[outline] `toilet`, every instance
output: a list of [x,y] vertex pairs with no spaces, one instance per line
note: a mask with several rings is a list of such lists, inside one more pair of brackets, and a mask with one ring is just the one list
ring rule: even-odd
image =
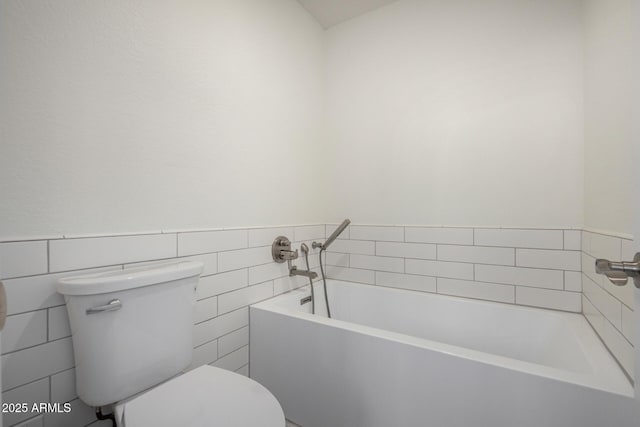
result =
[[275,397],[262,385],[242,375],[207,365],[185,372],[192,362],[195,292],[203,266],[202,262],[189,261],[65,278],[58,281],[58,292],[64,296],[69,316],[76,367],[76,387],[79,398],[88,405],[98,409],[111,408],[118,427],[232,427],[285,427],[285,419],[282,409]]

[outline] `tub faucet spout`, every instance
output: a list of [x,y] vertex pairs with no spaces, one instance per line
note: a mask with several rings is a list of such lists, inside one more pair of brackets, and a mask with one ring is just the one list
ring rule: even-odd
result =
[[317,278],[318,274],[315,272],[307,270],[300,270],[295,266],[293,266],[290,270],[290,276],[302,276],[313,279]]

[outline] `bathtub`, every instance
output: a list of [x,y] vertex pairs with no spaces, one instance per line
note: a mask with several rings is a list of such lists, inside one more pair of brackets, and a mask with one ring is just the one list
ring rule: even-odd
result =
[[326,318],[321,286],[315,285],[317,315],[310,314],[310,304],[301,305],[299,300],[309,294],[309,287],[298,289],[250,307],[250,376],[267,387],[279,400],[288,419],[304,427],[554,427],[624,427],[632,425],[633,387],[595,334],[582,315],[331,280],[327,285],[333,319]]

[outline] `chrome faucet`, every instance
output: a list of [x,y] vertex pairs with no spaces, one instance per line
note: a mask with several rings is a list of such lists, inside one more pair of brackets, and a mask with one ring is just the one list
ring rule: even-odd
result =
[[307,263],[307,270],[300,270],[295,266],[291,266],[289,274],[291,276],[303,276],[308,278],[313,279],[317,278],[318,274],[316,272],[310,271],[308,261],[308,256],[309,250],[308,246],[304,243],[301,244],[301,249],[305,256]]
[[291,265],[291,260],[294,260],[298,258],[298,250],[292,251],[291,248],[291,242],[287,237],[283,236],[278,236],[274,241],[272,245],[272,256],[274,260],[279,263],[282,263],[286,261]]
[[290,276],[302,276],[313,279],[317,278],[318,274],[316,272],[305,270],[300,270],[296,267],[298,266],[293,266],[290,271]]

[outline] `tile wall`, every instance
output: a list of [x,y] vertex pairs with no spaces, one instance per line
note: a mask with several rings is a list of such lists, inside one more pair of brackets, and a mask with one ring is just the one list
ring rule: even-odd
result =
[[[569,229],[481,228],[391,226],[366,226],[354,225],[349,227],[329,249],[327,257],[327,274],[331,278],[374,285],[393,287],[573,312],[582,312],[629,377],[633,378],[633,286],[618,287],[612,284],[603,276],[595,274],[595,258],[607,258],[613,260],[632,260],[634,253],[631,239],[604,233]],[[336,224],[327,224],[327,234],[331,234]]]
[[583,311],[585,316],[599,336],[631,378],[633,378],[634,355],[633,338],[634,333],[633,328],[634,287],[631,281],[626,286],[615,286],[604,276],[595,273],[595,259],[600,258],[606,258],[613,261],[626,260],[632,260],[634,256],[633,241],[629,238],[620,237],[600,232],[585,231],[582,234],[582,255]]
[[[575,312],[582,311],[581,258],[581,231],[572,229],[521,229],[392,226],[366,226],[352,225],[330,248],[327,257],[327,274],[331,278],[383,286],[388,286],[465,297]],[[335,226],[327,224],[327,232],[331,233]]]
[[[294,247],[323,238],[334,230],[337,224],[218,230],[162,232],[134,235],[49,237],[38,240],[2,242],[0,248],[1,277],[6,287],[9,303],[9,315],[2,339],[3,402],[72,402],[72,414],[4,414],[5,427],[110,425],[95,421],[93,410],[82,404],[76,397],[72,345],[64,300],[55,291],[56,279],[63,277],[181,259],[195,259],[203,262],[205,267],[197,292],[194,332],[194,367],[209,364],[248,374],[248,305],[308,284],[304,277],[289,278],[285,264],[276,264],[271,260],[270,244],[276,235],[286,235],[294,241]],[[593,270],[594,258],[633,259],[631,240],[606,234],[570,229],[478,228],[351,225],[330,248],[326,258],[328,277],[336,279],[574,312],[582,312],[626,371],[631,375],[633,367],[632,323],[633,287],[615,287]],[[318,256],[310,256],[312,270],[318,271]],[[302,258],[296,263],[305,268]]]
[[[311,247],[311,241],[325,238],[325,225],[311,225],[270,228],[258,228],[181,232],[163,232],[135,235],[45,238],[40,240],[0,242],[1,277],[5,285],[8,298],[8,319],[2,337],[3,402],[72,402],[72,414],[4,414],[4,426],[41,427],[110,426],[109,422],[96,422],[94,412],[77,399],[75,390],[74,361],[68,320],[63,298],[55,292],[56,280],[62,277],[133,267],[148,263],[172,261],[178,258],[200,260],[206,265],[198,288],[194,330],[194,359],[192,367],[209,364],[247,374],[249,356],[248,305],[307,284],[307,279],[300,277],[289,278],[286,264],[275,264],[271,257],[271,243],[276,236],[285,235],[293,241],[296,248],[304,241]],[[318,270],[317,256],[311,256],[311,269]],[[297,262],[301,269],[305,267],[302,258]]]

